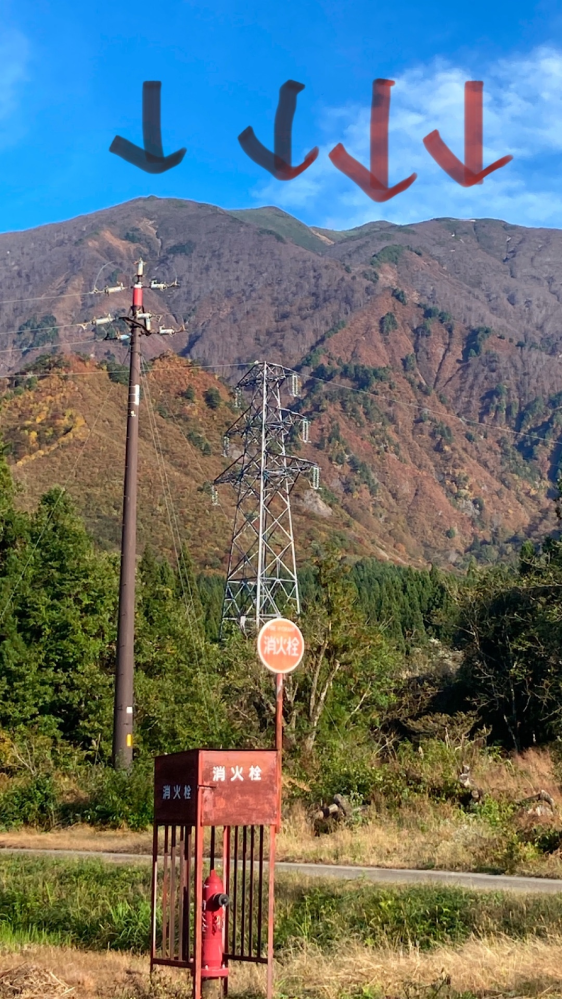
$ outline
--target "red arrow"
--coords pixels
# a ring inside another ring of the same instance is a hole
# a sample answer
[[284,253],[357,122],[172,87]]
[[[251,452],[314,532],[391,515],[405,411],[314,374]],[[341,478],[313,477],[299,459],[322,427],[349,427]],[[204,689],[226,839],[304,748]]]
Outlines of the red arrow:
[[505,156],[483,169],[483,81],[466,81],[465,86],[465,162],[463,163],[455,156],[441,138],[438,129],[430,133],[423,139],[425,147],[438,164],[458,183],[466,188],[482,183],[485,177],[504,166],[514,158],[510,155]]
[[373,200],[380,203],[389,200],[411,186],[417,177],[416,173],[390,188],[388,186],[388,127],[390,104],[390,89],[394,84],[393,80],[376,79],[373,84],[370,131],[370,172],[344,150],[344,146],[340,143],[329,153],[329,157],[334,165],[355,183]]

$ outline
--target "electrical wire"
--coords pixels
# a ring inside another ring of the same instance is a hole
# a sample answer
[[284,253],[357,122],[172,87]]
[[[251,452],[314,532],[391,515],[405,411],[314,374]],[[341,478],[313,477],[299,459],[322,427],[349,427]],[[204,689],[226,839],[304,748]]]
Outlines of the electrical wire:
[[[203,640],[200,627],[197,626],[197,619],[193,592],[183,556],[180,527],[176,512],[164,458],[162,446],[151,396],[146,367],[141,357],[141,380],[144,386],[147,403],[147,410],[163,488],[164,498],[184,603],[188,619],[192,618],[191,626],[195,653],[196,669],[209,728],[211,720],[207,688],[204,681],[202,665]],[[215,700],[212,698],[212,706],[216,737],[220,740],[219,725]]]
[[[546,447],[554,447],[561,443],[555,441],[550,444],[543,437],[514,430],[508,427],[497,427],[448,412],[447,418],[457,421],[468,426],[474,426],[488,431],[492,430],[502,434],[507,433],[514,436],[536,441],[541,443]],[[443,416],[425,404],[417,403],[410,403],[388,396],[377,393],[375,398],[384,400],[396,405],[427,412],[440,417]],[[316,381],[325,385],[344,389],[362,395],[373,395],[366,390],[356,388],[331,379],[324,379],[310,374],[304,381]],[[194,361],[194,366],[201,370],[218,370],[236,367],[251,367],[255,362],[241,362],[219,365],[201,365]],[[562,410],[562,406],[553,408],[551,412]],[[297,369],[287,368],[292,373],[298,374]],[[557,362],[562,363],[559,358],[551,358]]]
[[0,306],[11,304],[25,304],[31,302],[37,302],[48,301],[71,298],[79,298],[87,296],[103,294],[103,290],[97,289],[90,291],[51,295],[34,298],[28,298],[12,300],[4,300],[0,301]]
[[114,383],[110,383],[109,389],[89,430],[86,438],[83,444],[55,502],[50,510],[42,529],[32,549],[19,577],[11,591],[2,611],[0,614],[0,623],[2,623],[6,614],[21,583],[37,549],[52,519],[60,501],[73,477],[84,454],[87,446],[114,387]]
[[57,330],[61,329],[76,328],[92,325],[92,321],[86,321],[84,322],[79,322],[63,324],[56,323],[49,327],[39,327],[27,329],[23,329],[19,328],[15,330],[0,331],[0,336],[6,336],[11,335],[20,336],[28,333],[41,332],[46,329],[51,329],[56,328]]
[[[560,445],[561,441],[547,442],[543,436],[528,434],[522,431],[516,431],[508,427],[497,427],[448,412],[446,415],[448,419],[470,426],[478,427],[487,432],[491,430],[501,434],[507,433],[519,437],[539,442],[549,449]],[[374,398],[383,400],[402,407],[428,412],[435,416],[443,415],[420,403],[409,403],[391,396],[382,395],[377,393]],[[363,390],[344,385],[340,383],[310,375],[309,380],[317,381],[327,385],[333,384],[335,388],[340,388],[360,394],[369,394]],[[562,407],[555,407],[552,412],[559,411]]]

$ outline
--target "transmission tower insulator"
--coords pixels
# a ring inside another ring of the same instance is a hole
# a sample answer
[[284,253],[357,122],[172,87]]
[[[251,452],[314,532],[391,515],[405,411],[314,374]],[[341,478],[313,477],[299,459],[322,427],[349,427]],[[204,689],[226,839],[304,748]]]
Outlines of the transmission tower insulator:
[[118,285],[112,286],[106,286],[104,289],[104,293],[110,295],[108,294],[118,293],[125,290],[124,284],[120,283]]
[[106,316],[92,319],[92,324],[95,326],[100,326],[108,324],[114,321],[114,318],[111,314]]
[[224,457],[228,457],[229,456],[230,446],[230,440],[228,436],[224,436],[223,439],[223,445],[222,452]]
[[310,437],[310,421],[306,418],[304,418],[301,423],[301,438],[304,443],[309,443]]
[[320,485],[320,470],[319,466],[313,466],[312,471],[312,487],[314,490],[318,490]]
[[242,405],[242,393],[240,389],[236,387],[234,397],[234,405],[235,409],[239,410]]
[[217,488],[213,485],[211,488],[211,501],[213,506],[217,506],[218,504],[218,493]]
[[291,382],[290,391],[291,395],[295,398],[300,395],[300,380],[299,376],[294,372],[291,376]]

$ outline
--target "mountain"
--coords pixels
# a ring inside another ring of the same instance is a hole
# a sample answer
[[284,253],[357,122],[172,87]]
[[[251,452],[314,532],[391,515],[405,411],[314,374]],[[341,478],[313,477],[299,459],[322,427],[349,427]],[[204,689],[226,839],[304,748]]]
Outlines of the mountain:
[[[562,325],[560,318],[562,232],[546,229],[526,229],[495,220],[438,219],[405,227],[378,221],[343,233],[307,226],[275,207],[230,212],[185,200],[145,198],[63,223],[0,236],[4,392],[0,420],[25,504],[51,483],[67,481],[97,538],[108,546],[118,541],[125,390],[116,381],[127,350],[90,333],[89,320],[109,312],[116,317],[129,307],[130,291],[105,297],[102,287],[122,281],[127,287],[139,254],[147,261],[147,276],[178,283],[177,289],[146,291],[146,305],[165,325],[186,323],[187,331],[167,340],[155,335],[142,341],[147,362],[173,349],[153,364],[146,385],[154,397],[153,419],[142,418],[141,538],[164,544],[163,487],[158,485],[158,449],[173,487],[182,534],[189,536],[200,566],[224,565],[233,497],[220,498],[225,507],[209,511],[208,484],[224,465],[219,438],[233,416],[229,387],[254,359],[276,360],[299,370],[304,388],[298,408],[311,419],[310,443],[300,453],[320,463],[322,488],[318,495],[302,484],[294,500],[302,552],[314,541],[334,532],[349,550],[417,564],[432,562],[463,568],[472,556],[487,562],[512,555],[522,537],[537,537],[556,526],[553,497],[562,457]],[[77,354],[66,368],[49,370],[44,355]],[[202,401],[209,386],[219,386],[222,402],[215,412]],[[191,384],[197,403],[185,398]],[[161,445],[150,436],[157,427]]]

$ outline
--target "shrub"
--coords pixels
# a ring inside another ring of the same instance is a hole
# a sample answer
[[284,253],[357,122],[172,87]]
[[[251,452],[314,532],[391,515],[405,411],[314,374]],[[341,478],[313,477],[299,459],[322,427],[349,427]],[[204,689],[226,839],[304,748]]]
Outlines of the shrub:
[[407,298],[405,293],[402,289],[398,288],[394,288],[392,292],[393,297],[402,304],[407,305]]
[[117,828],[126,826],[133,830],[143,830],[153,822],[153,806],[152,767],[146,764],[137,762],[130,771],[117,771],[110,767],[97,766],[91,770],[91,786],[86,802],[67,805],[63,810],[66,821],[73,822],[80,821]]
[[209,409],[213,410],[217,410],[220,406],[221,402],[221,397],[218,389],[214,387],[209,387],[204,393],[204,400]]
[[56,787],[52,776],[47,774],[39,774],[28,779],[12,781],[0,795],[0,825],[6,828],[12,828],[27,824],[45,830],[51,829],[56,824],[58,812],[59,800]]
[[268,235],[274,237],[278,242],[285,243],[286,241],[284,237],[278,232],[274,230],[266,228],[258,228],[258,233],[262,235]]
[[195,247],[195,243],[191,240],[187,240],[186,242],[175,244],[167,249],[167,253],[173,255],[185,255],[187,256],[192,254]]
[[387,245],[371,257],[371,265],[376,267],[376,264],[390,263],[396,265],[399,261],[404,251],[404,247],[400,245]]
[[389,312],[383,316],[380,321],[380,330],[383,335],[387,335],[398,328],[398,324],[393,312]]
[[121,364],[114,360],[108,360],[105,365],[109,375],[110,380],[113,382],[124,385],[128,385],[129,381],[129,370],[127,366]]
[[361,272],[364,279],[373,283],[377,283],[379,279],[378,271],[374,270]]

